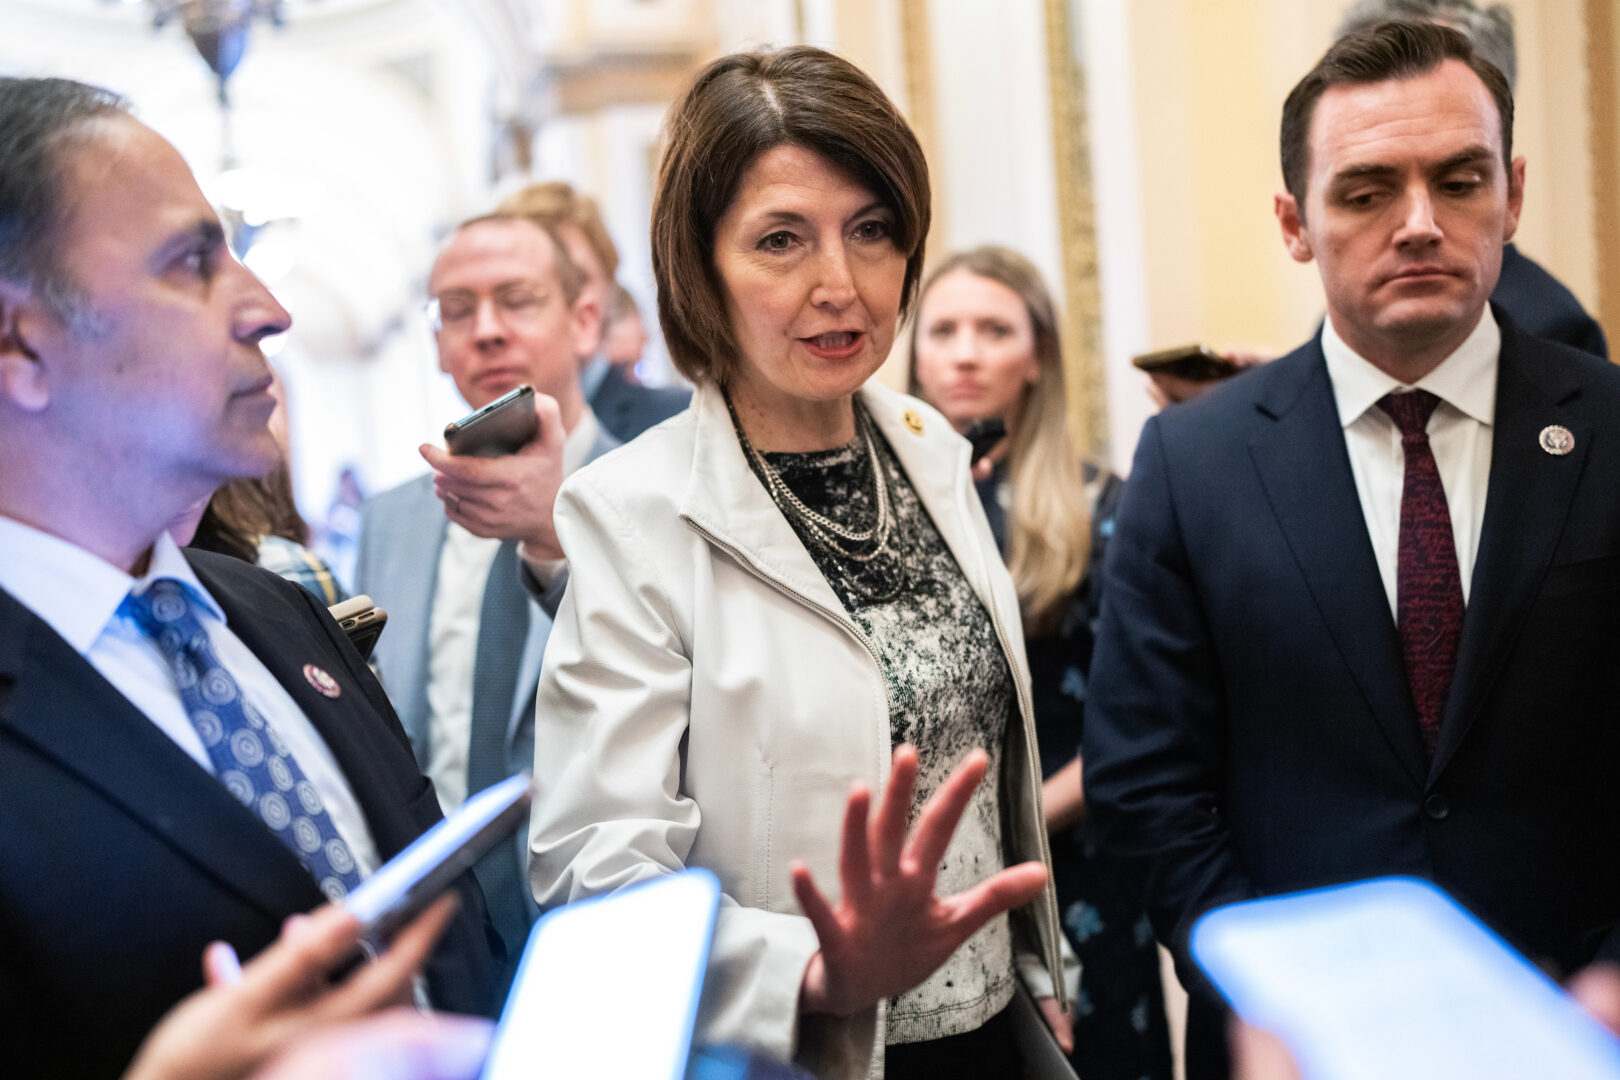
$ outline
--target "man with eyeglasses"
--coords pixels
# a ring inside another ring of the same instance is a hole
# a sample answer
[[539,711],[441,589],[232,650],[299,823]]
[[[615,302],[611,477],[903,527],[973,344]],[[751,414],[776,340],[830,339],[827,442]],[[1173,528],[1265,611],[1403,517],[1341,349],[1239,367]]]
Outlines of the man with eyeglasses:
[[[583,291],[584,276],[552,233],[526,219],[493,214],[463,223],[441,250],[430,276],[428,309],[441,364],[469,406],[477,410],[524,383],[535,387],[540,436],[514,454],[499,458],[457,457],[429,444],[419,449],[432,471],[376,497],[363,513],[355,586],[389,612],[390,623],[372,656],[424,771],[433,782],[446,813],[491,783],[532,766],[534,695],[551,617],[565,574],[550,514],[562,477],[617,444],[598,424],[585,400],[575,358],[599,337],[600,305]],[[475,869],[510,959],[516,960],[536,911],[523,871],[526,834],[488,853]]]

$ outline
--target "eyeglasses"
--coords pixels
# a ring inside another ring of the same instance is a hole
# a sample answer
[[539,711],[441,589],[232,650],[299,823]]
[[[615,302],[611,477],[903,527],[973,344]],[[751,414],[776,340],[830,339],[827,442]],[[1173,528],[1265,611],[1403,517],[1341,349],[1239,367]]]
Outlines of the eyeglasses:
[[430,299],[426,306],[427,318],[434,332],[470,333],[486,295],[492,301],[498,317],[509,327],[518,327],[534,323],[552,296],[552,292],[533,282],[510,282],[496,287],[491,294],[480,294],[467,290],[451,290]]

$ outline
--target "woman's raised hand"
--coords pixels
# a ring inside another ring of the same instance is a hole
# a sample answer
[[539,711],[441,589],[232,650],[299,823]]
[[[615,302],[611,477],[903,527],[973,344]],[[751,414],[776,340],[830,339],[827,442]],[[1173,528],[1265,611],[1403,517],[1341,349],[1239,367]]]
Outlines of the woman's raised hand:
[[847,802],[839,864],[843,900],[835,910],[816,886],[808,867],[795,862],[791,875],[798,900],[819,936],[820,948],[807,966],[801,988],[800,1007],[803,1012],[849,1015],[920,984],[986,921],[1037,896],[1046,881],[1046,869],[1037,862],[1006,868],[966,892],[938,899],[933,895],[937,871],[954,831],[987,767],[988,759],[982,749],[971,752],[925,805],[908,837],[907,821],[918,769],[916,748],[904,744],[894,751],[888,785],[875,817],[870,812],[871,793],[864,787],[854,788]]

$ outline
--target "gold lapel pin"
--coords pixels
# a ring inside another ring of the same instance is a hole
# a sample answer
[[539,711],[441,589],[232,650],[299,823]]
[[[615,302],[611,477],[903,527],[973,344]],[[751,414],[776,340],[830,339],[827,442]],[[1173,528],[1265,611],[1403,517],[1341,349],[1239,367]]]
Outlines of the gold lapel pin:
[[1574,449],[1575,441],[1573,433],[1568,429],[1560,425],[1548,425],[1542,429],[1539,435],[1539,444],[1546,453],[1556,456],[1563,456],[1568,454]]
[[908,429],[915,435],[921,435],[924,430],[924,426],[923,421],[919,413],[914,410],[908,409],[902,413],[902,419]]

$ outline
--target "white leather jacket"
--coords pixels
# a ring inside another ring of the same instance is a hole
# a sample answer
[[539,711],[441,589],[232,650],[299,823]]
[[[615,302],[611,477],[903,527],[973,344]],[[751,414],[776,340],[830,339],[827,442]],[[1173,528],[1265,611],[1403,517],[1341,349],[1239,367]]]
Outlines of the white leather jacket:
[[[702,386],[691,408],[571,476],[558,497],[555,521],[572,575],[548,643],[538,695],[535,774],[540,792],[531,831],[531,881],[543,909],[692,865],[716,873],[724,892],[698,1034],[699,1041],[739,1043],[800,1063],[822,1076],[856,1078],[882,1074],[882,1008],[845,1020],[798,1016],[799,983],[818,942],[790,889],[789,862],[802,860],[836,903],[839,827],[851,783],[861,781],[880,793],[887,779],[892,741],[884,680],[876,654],[746,462],[720,392]],[[969,582],[990,612],[1014,676],[1023,724],[1008,724],[1001,775],[1009,862],[1049,859],[1040,806],[1040,773],[1017,599],[969,479],[969,445],[928,405],[873,384],[862,397]],[[1013,920],[1039,974],[1021,957],[1020,967],[1034,993],[1065,993],[1045,973],[1059,971],[1061,935],[1051,885]],[[635,1016],[634,979],[628,977],[626,1004]]]

